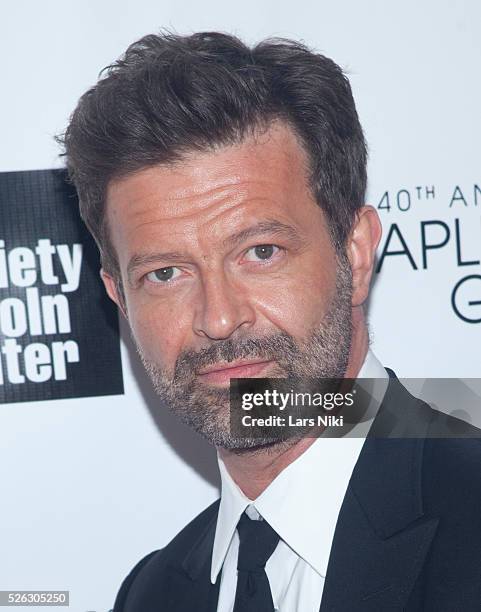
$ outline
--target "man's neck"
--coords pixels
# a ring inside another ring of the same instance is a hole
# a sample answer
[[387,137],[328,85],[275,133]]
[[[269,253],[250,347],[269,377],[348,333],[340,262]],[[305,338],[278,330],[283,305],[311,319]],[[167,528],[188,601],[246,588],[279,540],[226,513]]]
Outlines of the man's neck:
[[246,496],[254,501],[284,469],[310,447],[316,438],[302,438],[290,444],[281,443],[267,449],[258,449],[240,454],[218,448],[219,454],[232,478]]
[[[280,443],[270,447],[243,451],[242,453],[220,448],[218,449],[219,455],[233,480],[247,497],[252,500],[256,499],[285,468],[305,452],[314,442],[316,438],[302,438],[290,443]],[[367,329],[363,321],[357,321],[358,325],[353,320],[354,326],[353,335],[349,360],[345,376],[347,378],[356,378],[365,359],[369,346]]]

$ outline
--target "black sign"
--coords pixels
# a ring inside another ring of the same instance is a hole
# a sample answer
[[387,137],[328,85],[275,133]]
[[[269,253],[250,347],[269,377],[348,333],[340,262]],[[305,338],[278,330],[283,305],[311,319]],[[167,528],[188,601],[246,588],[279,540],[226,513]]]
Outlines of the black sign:
[[99,276],[99,251],[80,218],[75,190],[67,183],[65,172],[60,170],[0,173],[0,402],[11,402],[123,394],[123,385],[117,311],[106,295]]

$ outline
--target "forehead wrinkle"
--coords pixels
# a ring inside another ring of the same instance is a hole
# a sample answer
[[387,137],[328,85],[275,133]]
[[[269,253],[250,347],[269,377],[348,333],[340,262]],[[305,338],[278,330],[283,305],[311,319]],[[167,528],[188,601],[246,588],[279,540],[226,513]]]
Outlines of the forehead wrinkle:
[[[238,189],[232,190],[232,187],[248,182],[237,176],[232,180],[222,178],[222,184],[213,186],[207,189],[201,185],[185,186],[185,177],[183,186],[176,189],[167,186],[162,192],[157,181],[152,184],[149,190],[145,191],[145,181],[142,183],[142,177],[154,174],[147,170],[138,173],[125,196],[120,199],[123,207],[130,210],[132,221],[151,213],[152,207],[167,208],[172,204],[174,209],[170,211],[165,210],[161,220],[167,220],[171,218],[184,219],[199,211],[206,210],[215,205],[224,197],[230,197],[237,200],[242,196],[243,188],[240,194]],[[197,198],[195,210],[179,212],[181,206],[177,205],[183,203],[188,204]],[[115,199],[116,186],[122,187],[122,179],[115,184],[111,185],[108,200]],[[118,207],[110,205],[110,212],[113,217],[118,215]],[[144,225],[139,223],[138,227]],[[160,179],[160,183],[164,182]]]
[[173,201],[182,200],[189,200],[200,196],[208,198],[214,197],[218,191],[220,195],[225,191],[242,184],[253,182],[238,175],[234,176],[227,176],[224,170],[219,177],[202,179],[194,175],[195,180],[193,184],[187,187],[185,185],[186,179],[189,180],[189,176],[185,177],[182,186],[173,189],[168,199]]
[[[212,206],[219,204],[223,199],[227,200],[226,204],[230,203],[235,204],[252,199],[252,187],[264,184],[264,189],[271,191],[272,187],[266,179],[261,180],[252,178],[243,178],[237,177],[237,180],[230,182],[222,181],[222,184],[213,186],[208,188],[196,185],[178,190],[177,192],[169,194],[165,201],[167,203],[189,203],[194,200],[195,206],[195,212],[209,209]],[[260,190],[254,190],[255,198],[263,197]]]
[[[182,213],[177,213],[172,211],[170,215],[163,214],[153,219],[148,217],[149,213],[149,209],[135,213],[132,220],[135,224],[132,228],[133,232],[145,226],[150,226],[158,224],[164,224],[171,221],[175,223],[180,220],[187,224],[182,230],[183,234],[193,229],[200,224],[200,226],[215,224],[221,221],[222,217],[231,215],[235,216],[242,213],[241,207],[251,205],[254,201],[258,207],[262,207],[264,203],[268,203],[272,201],[271,197],[254,194],[250,195],[246,192],[233,194],[222,191],[215,200],[210,200],[206,205],[195,206],[191,209]],[[144,219],[147,214],[146,220],[139,223],[135,223],[136,218]],[[198,218],[199,213],[202,213],[202,217]],[[212,225],[209,230],[215,230]],[[221,202],[224,198],[225,202]]]

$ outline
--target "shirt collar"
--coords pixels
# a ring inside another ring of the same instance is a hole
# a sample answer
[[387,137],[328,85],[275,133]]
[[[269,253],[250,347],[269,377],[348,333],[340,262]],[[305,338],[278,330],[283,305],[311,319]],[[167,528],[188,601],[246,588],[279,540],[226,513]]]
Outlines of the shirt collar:
[[[239,518],[250,504],[277,532],[282,540],[321,575],[325,577],[335,528],[348,483],[364,441],[364,437],[317,439],[307,450],[281,472],[254,502],[246,497],[230,476],[222,460],[218,455],[218,461],[221,479],[221,497],[213,549],[211,571],[211,583],[215,583],[234,535]],[[378,379],[375,395],[379,396],[376,405],[381,401],[387,386],[388,375],[373,353],[369,350],[357,378]]]
[[368,349],[366,356],[358,374],[357,378],[368,378],[384,380],[388,380],[389,377],[385,369],[381,363],[371,349]]
[[219,454],[217,456],[221,479],[221,500],[218,515],[213,549],[211,571],[211,581],[214,585],[221,569],[241,515],[252,501],[246,497],[230,476]]

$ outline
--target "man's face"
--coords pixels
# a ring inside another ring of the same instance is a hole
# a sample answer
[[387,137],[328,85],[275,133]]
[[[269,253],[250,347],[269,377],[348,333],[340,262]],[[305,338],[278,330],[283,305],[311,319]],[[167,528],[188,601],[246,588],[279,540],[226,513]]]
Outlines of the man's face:
[[[229,381],[231,377],[320,376],[344,376],[348,361],[351,337],[351,270],[347,258],[337,258],[323,213],[314,200],[307,180],[307,156],[290,129],[278,123],[265,133],[236,145],[204,153],[194,153],[175,165],[153,167],[111,183],[107,195],[107,216],[112,242],[117,253],[125,296],[125,310],[139,354],[159,394],[181,418],[218,446],[238,449],[261,445],[262,440],[236,440],[229,434]],[[108,294],[118,302],[114,281],[104,274]]]

